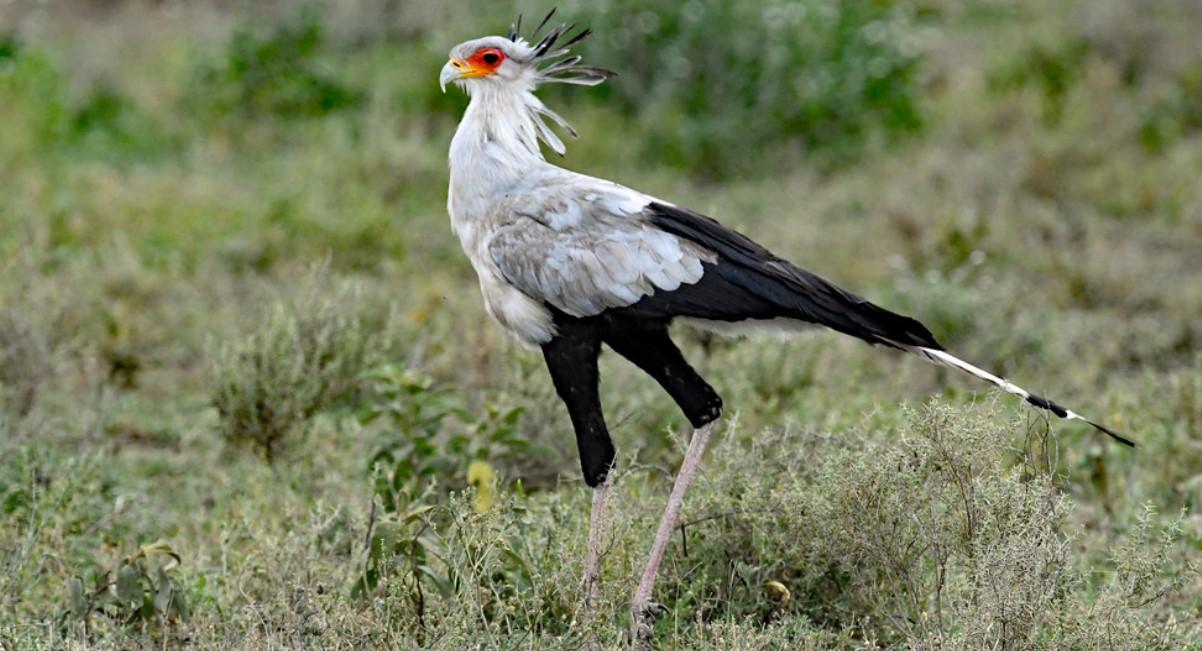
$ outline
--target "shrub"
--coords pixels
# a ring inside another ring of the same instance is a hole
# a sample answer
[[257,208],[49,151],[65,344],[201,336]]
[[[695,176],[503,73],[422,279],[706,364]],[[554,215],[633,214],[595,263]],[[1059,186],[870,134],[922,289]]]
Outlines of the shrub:
[[909,16],[907,3],[888,0],[808,0],[778,5],[701,0],[684,3],[607,0],[585,3],[569,12],[574,20],[598,32],[585,47],[590,62],[618,68],[621,75],[612,82],[612,99],[649,125],[645,151],[657,159],[712,175],[747,171],[755,160],[763,161],[764,149],[789,144],[833,161],[853,157],[875,138],[891,139],[916,130],[921,123],[918,101],[918,55],[903,39]]
[[379,471],[376,491],[388,511],[404,509],[408,502],[422,499],[432,491],[444,492],[450,486],[461,486],[466,471],[474,461],[498,463],[533,450],[520,434],[521,408],[484,404],[478,413],[466,408],[459,397],[447,389],[435,387],[431,379],[409,369],[386,364],[367,374],[372,398],[360,411],[360,421],[365,424],[376,423],[381,425],[380,444],[369,463],[370,469]]
[[110,163],[120,155],[148,156],[172,144],[170,136],[155,119],[115,87],[101,83],[75,99],[68,91],[71,79],[61,71],[52,58],[35,47],[22,46],[15,39],[0,37],[0,95],[4,95],[9,118],[0,127],[0,146],[17,152],[23,148],[38,149],[43,155],[64,149],[72,154],[90,153]]
[[66,613],[83,623],[86,630],[91,630],[91,619],[98,615],[119,624],[138,625],[146,624],[160,628],[187,618],[189,611],[185,593],[174,573],[182,559],[167,542],[161,540],[150,544],[141,545],[136,552],[123,559],[114,567],[102,569],[89,577],[73,577],[66,582],[67,594],[63,601]]
[[209,114],[217,118],[233,113],[252,116],[271,115],[286,117],[304,117],[319,116],[357,105],[362,98],[362,93],[347,86],[334,74],[324,69],[320,61],[324,43],[322,26],[314,12],[306,11],[290,21],[281,21],[269,34],[261,35],[243,30],[235,33],[228,43],[223,58],[199,67],[195,87],[195,103],[206,108]]
[[363,327],[362,319],[355,311],[355,292],[348,286],[329,295],[304,290],[296,300],[278,302],[260,329],[221,350],[212,373],[212,401],[219,414],[221,435],[229,442],[250,445],[258,450],[271,462],[295,434],[298,428],[316,414],[330,407],[353,405],[363,388],[363,375],[376,355],[387,354],[387,346],[376,346]]
[[113,87],[102,85],[94,89],[72,109],[69,132],[74,141],[86,146],[111,161],[119,154],[150,155],[171,144],[171,138],[150,115],[145,112],[132,100]]
[[59,71],[46,55],[34,48],[25,47],[13,38],[2,38],[0,42],[0,93],[5,99],[6,119],[0,123],[0,146],[7,150],[5,154],[22,153],[39,153],[41,149],[58,142],[68,133],[70,109],[66,100],[65,82]]
[[[1155,616],[1146,606],[1179,590],[1193,566],[1180,560],[1179,525],[1169,524],[1153,544],[1162,521],[1148,514],[1114,552],[1114,573],[1101,577],[1087,573],[1073,553],[1078,536],[1071,525],[1072,504],[1055,486],[1044,452],[1056,444],[1036,430],[1014,465],[1013,435],[985,410],[969,416],[936,404],[915,415],[893,441],[878,436],[839,442],[822,436],[777,434],[758,437],[745,452],[723,454],[701,505],[693,501],[687,559],[671,565],[661,595],[675,595],[675,606],[703,616],[771,621],[786,613],[803,616],[829,630],[856,628],[888,645],[906,643],[923,648],[1097,648],[1101,643],[1072,631],[1107,630],[1120,648],[1169,648],[1182,629],[1148,627]],[[792,596],[786,601],[764,598],[774,581]],[[1100,593],[1113,595],[1104,608],[1090,607]]]
[[427,514],[435,505],[446,504],[449,491],[471,484],[476,492],[475,510],[482,513],[491,509],[495,472],[492,465],[535,450],[520,434],[521,408],[485,405],[477,412],[465,408],[461,399],[449,390],[435,386],[432,380],[414,371],[387,364],[368,373],[371,396],[359,415],[362,423],[380,425],[380,443],[368,465],[386,518],[372,530],[370,551],[363,574],[355,583],[358,594],[374,590],[388,574],[398,575],[416,609],[424,601],[421,584],[428,582],[431,588],[448,595],[450,579],[432,560],[446,556],[441,544],[429,529],[431,522]]

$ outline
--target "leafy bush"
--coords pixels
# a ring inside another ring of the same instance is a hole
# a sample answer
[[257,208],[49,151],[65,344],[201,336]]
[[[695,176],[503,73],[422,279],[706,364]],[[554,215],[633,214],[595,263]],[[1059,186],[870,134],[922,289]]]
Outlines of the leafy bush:
[[0,146],[19,151],[23,147],[40,146],[51,152],[62,147],[75,154],[82,150],[113,161],[119,154],[150,155],[171,144],[171,138],[154,118],[116,88],[102,83],[75,98],[68,93],[69,79],[47,55],[35,47],[20,46],[16,40],[0,37],[0,92],[5,98],[9,118],[4,125],[14,129],[11,133],[0,129]]
[[117,566],[99,571],[85,581],[85,577],[73,577],[66,582],[67,594],[64,600],[66,612],[90,630],[92,618],[99,615],[119,624],[137,625],[146,624],[159,628],[188,618],[189,608],[185,594],[174,573],[182,559],[167,542],[161,540],[154,543],[141,545],[136,552],[121,560]]
[[718,0],[696,0],[687,3],[605,0],[581,4],[569,12],[573,21],[592,27],[597,34],[585,47],[590,62],[618,68],[621,75],[612,82],[612,98],[648,125],[645,151],[656,158],[712,175],[755,169],[749,161],[763,160],[764,148],[788,144],[836,161],[854,156],[873,138],[891,139],[916,130],[921,123],[918,101],[918,55],[905,41],[903,32],[909,19],[908,4],[891,0],[807,0],[785,4],[735,3]]
[[220,117],[231,113],[288,117],[320,116],[357,105],[362,100],[362,93],[347,86],[333,73],[325,70],[320,61],[324,43],[323,28],[314,12],[306,11],[292,20],[277,24],[269,34],[258,35],[249,31],[237,31],[227,45],[224,57],[199,68],[194,90],[196,103],[207,108],[209,115]]
[[344,287],[330,297],[302,291],[301,298],[277,304],[260,329],[221,351],[213,371],[212,401],[219,414],[221,435],[229,442],[249,445],[259,450],[271,462],[300,427],[314,415],[330,407],[353,405],[363,389],[363,375],[377,355],[387,354],[386,346],[376,346],[363,326],[361,317],[346,307],[355,300],[352,288]]
[[532,451],[531,446],[520,435],[520,419],[524,409],[485,404],[478,415],[464,406],[458,396],[447,390],[434,387],[431,379],[411,370],[387,365],[368,374],[372,399],[361,412],[360,418],[364,425],[384,420],[381,445],[371,459],[370,467],[381,471],[377,481],[377,492],[387,510],[396,511],[440,488],[445,492],[446,484],[459,485],[473,460],[498,463]]
[[356,592],[372,591],[387,574],[397,574],[406,585],[416,608],[422,600],[421,584],[428,581],[437,590],[447,595],[449,577],[435,568],[431,559],[445,557],[441,545],[429,529],[432,523],[426,514],[436,505],[445,503],[449,490],[473,484],[476,494],[475,509],[481,513],[491,508],[494,485],[493,465],[532,451],[532,446],[521,436],[519,424],[523,409],[485,405],[479,414],[464,407],[461,400],[448,390],[435,387],[431,379],[408,369],[387,364],[369,373],[371,398],[361,414],[361,423],[382,425],[381,444],[368,463],[386,519],[374,528],[367,563],[361,579],[356,582]]

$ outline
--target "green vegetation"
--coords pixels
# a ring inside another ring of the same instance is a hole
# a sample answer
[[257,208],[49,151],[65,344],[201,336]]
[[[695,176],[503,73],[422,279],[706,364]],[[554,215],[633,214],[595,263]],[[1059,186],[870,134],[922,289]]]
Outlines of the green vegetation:
[[584,4],[577,19],[599,33],[588,51],[594,61],[623,67],[620,76],[612,82],[612,103],[658,127],[649,131],[644,153],[659,162],[710,176],[764,170],[769,154],[789,154],[783,161],[793,163],[800,154],[811,162],[844,161],[859,153],[876,137],[896,138],[920,127],[917,45],[905,37],[914,6],[908,3],[876,0],[806,1],[776,4],[697,0],[675,10],[656,9],[634,0],[609,0]]
[[[437,92],[437,73],[454,42],[507,27],[510,9],[368,1],[295,6],[87,3],[49,15],[39,2],[0,6],[0,397],[0,648],[575,648],[591,636],[618,647],[629,597],[687,436],[684,420],[653,382],[611,355],[603,358],[603,397],[620,453],[598,622],[581,621],[580,580],[589,507],[568,422],[537,355],[513,343],[483,315],[476,282],[445,220],[446,149],[465,98]],[[1134,436],[1139,449],[1118,448],[1085,428],[1053,422],[958,375],[829,334],[791,340],[726,341],[680,330],[687,354],[722,393],[731,411],[689,499],[656,596],[668,607],[655,632],[660,649],[1177,649],[1202,647],[1202,323],[1202,41],[1192,0],[863,1],[731,4],[693,3],[579,3],[560,12],[598,31],[581,49],[588,61],[623,73],[610,87],[551,89],[546,98],[581,130],[563,164],[630,184],[721,218],[790,258],[927,323],[950,349]]]
[[[213,403],[220,419],[220,432],[231,443],[247,443],[261,451],[268,461],[273,461],[280,447],[295,437],[295,429],[319,413],[334,407],[359,404],[366,373],[375,359],[386,359],[393,349],[386,337],[367,337],[362,319],[354,313],[361,304],[351,288],[333,289],[312,282],[290,304],[278,305],[256,325],[256,331],[243,340],[219,352],[213,373]],[[387,322],[370,324],[378,331],[387,331]]]

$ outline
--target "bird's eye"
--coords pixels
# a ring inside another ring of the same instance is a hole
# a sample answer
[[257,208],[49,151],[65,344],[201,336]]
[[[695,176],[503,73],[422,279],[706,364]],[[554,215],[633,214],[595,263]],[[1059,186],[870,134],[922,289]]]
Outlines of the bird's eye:
[[471,56],[467,58],[467,63],[481,72],[476,76],[484,76],[494,74],[499,66],[506,58],[504,53],[500,50],[496,48],[484,48],[476,51]]

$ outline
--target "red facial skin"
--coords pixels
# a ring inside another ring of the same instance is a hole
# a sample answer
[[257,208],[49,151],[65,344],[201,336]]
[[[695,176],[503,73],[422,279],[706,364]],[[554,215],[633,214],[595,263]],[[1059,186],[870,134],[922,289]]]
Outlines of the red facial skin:
[[502,51],[496,48],[484,48],[476,52],[466,59],[466,62],[472,69],[487,73],[495,73],[506,57]]

